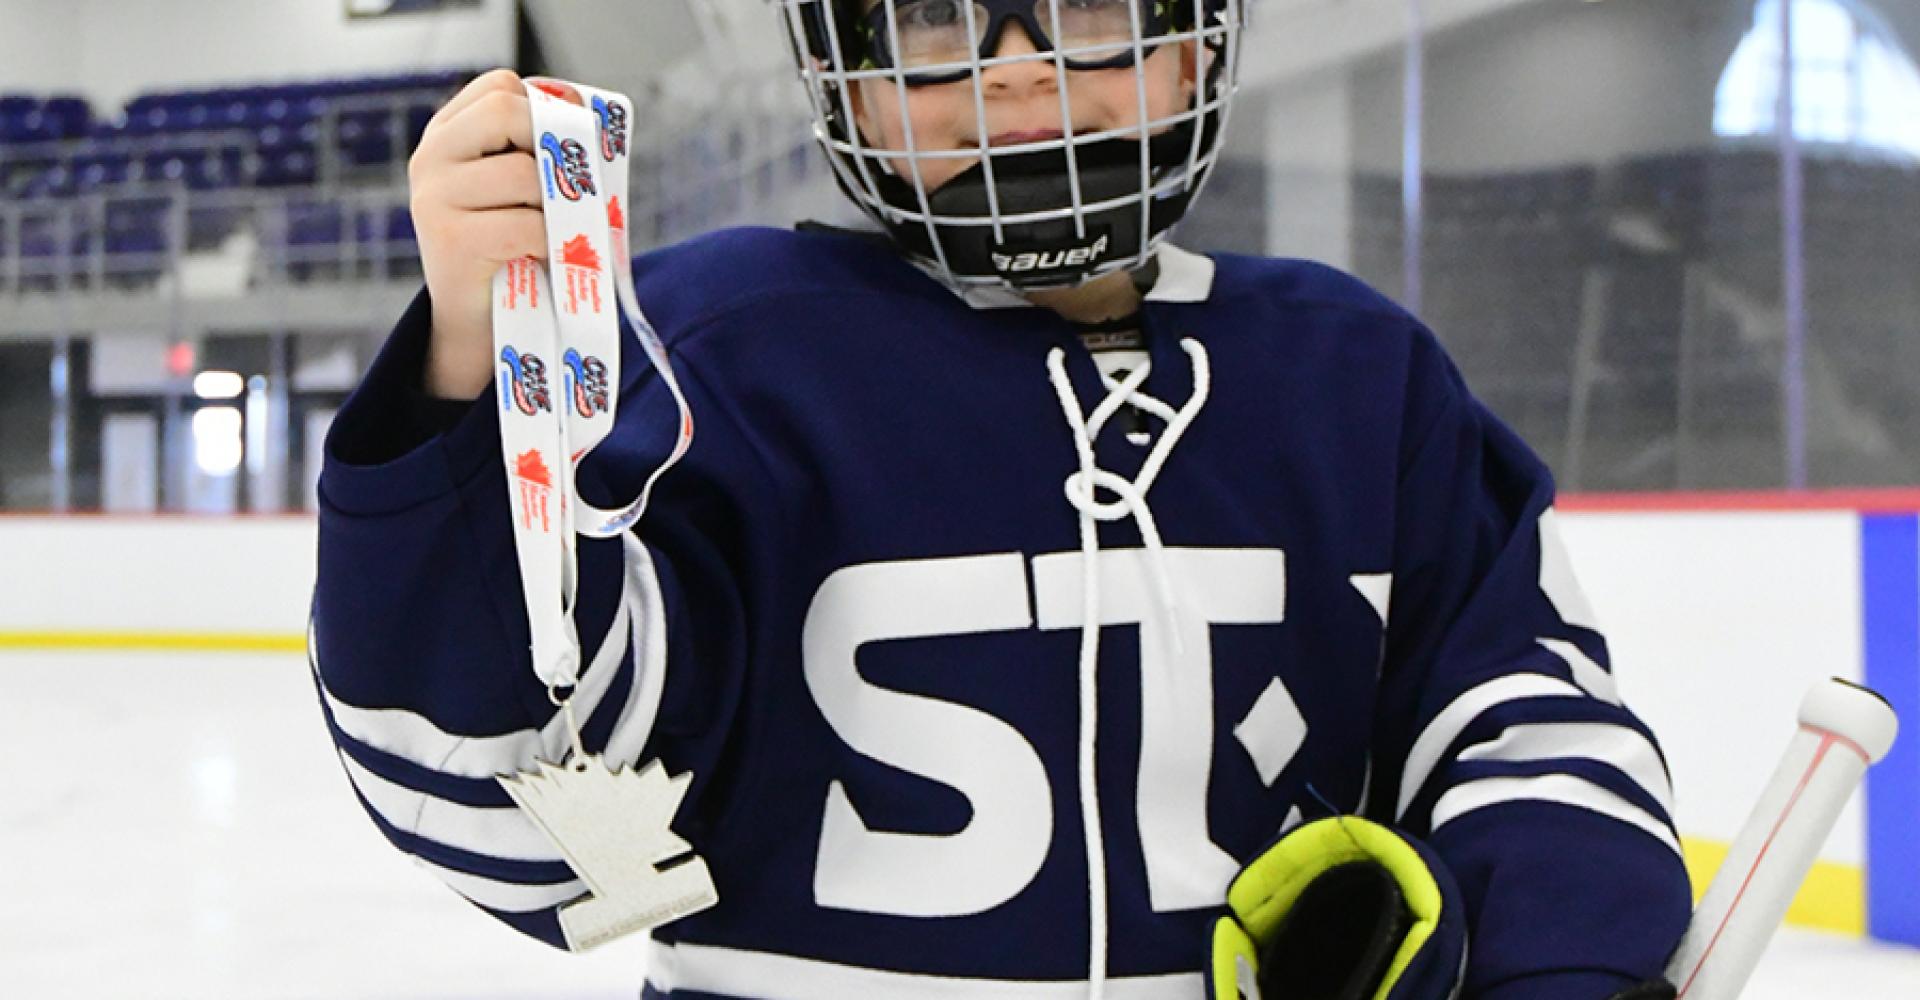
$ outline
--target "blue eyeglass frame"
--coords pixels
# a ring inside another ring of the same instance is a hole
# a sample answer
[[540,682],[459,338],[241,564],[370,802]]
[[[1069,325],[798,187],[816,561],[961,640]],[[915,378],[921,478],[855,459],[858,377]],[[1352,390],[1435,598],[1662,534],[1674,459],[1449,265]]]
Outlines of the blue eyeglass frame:
[[[1009,21],[1018,21],[1040,52],[1054,52],[1054,44],[1043,23],[1052,19],[1037,17],[1035,7],[1050,0],[955,0],[987,9],[987,28],[977,53],[982,60],[991,58]],[[882,0],[858,19],[863,68],[892,69],[896,67],[888,44],[888,4]],[[1170,33],[1175,25],[1171,10],[1194,0],[1131,0],[1139,11],[1143,42]],[[1134,65],[1135,50],[1128,48],[1102,59],[1064,59],[1067,69],[1082,70],[1119,68]],[[922,86],[959,81],[971,75],[971,67],[948,71],[905,71],[904,78],[908,86]],[[894,0],[895,12],[904,11],[931,0]]]

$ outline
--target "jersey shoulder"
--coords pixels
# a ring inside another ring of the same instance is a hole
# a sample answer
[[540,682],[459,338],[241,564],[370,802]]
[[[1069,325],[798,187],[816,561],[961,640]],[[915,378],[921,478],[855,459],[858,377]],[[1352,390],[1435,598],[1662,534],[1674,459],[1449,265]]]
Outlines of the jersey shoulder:
[[721,320],[759,321],[794,315],[795,309],[844,309],[849,300],[900,297],[921,299],[949,294],[884,242],[845,230],[792,230],[767,227],[737,227],[717,230],[648,252],[634,260],[636,295],[643,311],[669,345],[694,330]]
[[1215,297],[1224,299],[1250,295],[1277,308],[1298,312],[1321,311],[1337,314],[1354,320],[1372,320],[1378,323],[1406,328],[1421,326],[1417,318],[1384,294],[1356,276],[1326,264],[1303,259],[1218,253],[1209,255],[1216,261]]
[[1215,329],[1249,361],[1249,370],[1270,373],[1292,368],[1314,372],[1322,384],[1352,387],[1359,396],[1404,398],[1404,405],[1420,413],[1434,413],[1471,399],[1471,394],[1437,335],[1418,317],[1361,279],[1332,266],[1308,260],[1215,254],[1215,283],[1205,308]]

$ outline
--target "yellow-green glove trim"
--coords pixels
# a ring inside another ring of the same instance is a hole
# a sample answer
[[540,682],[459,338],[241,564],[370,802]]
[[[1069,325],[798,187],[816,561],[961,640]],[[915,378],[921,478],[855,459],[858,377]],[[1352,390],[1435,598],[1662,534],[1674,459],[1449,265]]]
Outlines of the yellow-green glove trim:
[[1258,965],[1257,944],[1232,917],[1223,916],[1216,919],[1213,930],[1211,953],[1211,982],[1218,984],[1235,984],[1242,994],[1251,994],[1253,974]]
[[1225,939],[1234,950],[1222,954],[1223,933],[1216,923],[1213,962],[1215,983],[1234,983],[1233,956],[1242,941],[1249,957],[1256,954],[1253,943],[1271,935],[1308,885],[1332,867],[1368,859],[1384,867],[1399,884],[1414,922],[1399,948],[1374,1000],[1383,1000],[1437,927],[1442,905],[1442,893],[1426,863],[1411,845],[1386,827],[1355,816],[1336,816],[1306,824],[1291,832],[1244,869],[1228,888],[1227,904],[1243,929],[1238,941]]

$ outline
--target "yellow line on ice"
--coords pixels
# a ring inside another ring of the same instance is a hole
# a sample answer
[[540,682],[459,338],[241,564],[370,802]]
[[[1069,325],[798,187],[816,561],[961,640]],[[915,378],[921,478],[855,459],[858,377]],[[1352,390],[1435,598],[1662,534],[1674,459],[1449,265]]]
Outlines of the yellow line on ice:
[[[1828,861],[1817,861],[1802,884],[1785,917],[1787,925],[1862,936],[1866,929],[1865,872],[1860,866]],[[1696,905],[1730,850],[1730,843],[1683,836],[1682,842]]]
[[126,651],[207,652],[303,652],[306,644],[304,635],[281,633],[221,633],[106,631],[0,631],[0,649]]

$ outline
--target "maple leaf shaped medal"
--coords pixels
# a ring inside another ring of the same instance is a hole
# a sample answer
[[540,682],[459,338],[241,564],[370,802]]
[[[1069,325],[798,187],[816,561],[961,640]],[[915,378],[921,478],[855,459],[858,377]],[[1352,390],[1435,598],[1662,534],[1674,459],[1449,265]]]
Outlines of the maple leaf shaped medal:
[[[569,950],[581,952],[627,934],[646,930],[716,905],[719,899],[706,864],[669,825],[691,782],[691,773],[669,778],[657,760],[636,771],[610,770],[598,756],[587,756],[565,766],[538,761],[536,770],[496,778],[514,801],[539,826],[589,888],[590,895],[563,906],[558,915]],[[684,856],[687,860],[666,869],[659,864]]]

